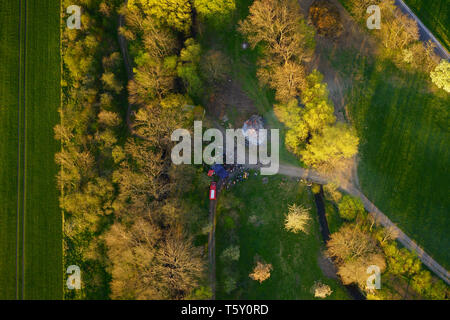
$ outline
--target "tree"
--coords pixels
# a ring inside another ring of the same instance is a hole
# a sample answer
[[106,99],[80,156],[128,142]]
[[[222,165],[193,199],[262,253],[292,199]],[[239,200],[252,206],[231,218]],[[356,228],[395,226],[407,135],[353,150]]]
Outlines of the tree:
[[356,216],[365,214],[365,210],[362,201],[358,198],[353,197],[349,195],[345,195],[341,200],[338,205],[339,211],[340,216],[345,219],[348,220],[354,220]]
[[381,32],[377,32],[377,34],[380,38],[384,47],[388,49],[400,51],[406,48],[419,40],[419,32],[417,23],[407,15],[402,13],[400,9],[396,7],[393,0],[386,0],[388,1],[383,1],[379,4],[383,21],[383,26]]
[[446,91],[450,93],[450,62],[444,59],[442,59],[438,66],[430,74],[432,81],[438,88],[441,88]]
[[368,279],[367,268],[372,265],[377,265],[382,273],[386,267],[386,262],[383,253],[371,235],[365,231],[358,224],[345,224],[337,232],[332,234],[327,244],[327,255],[335,259],[338,267],[338,273],[341,277],[344,284],[357,283],[361,288],[365,288],[367,277]]
[[307,84],[301,95],[301,100],[305,107],[302,112],[303,120],[306,124],[311,134],[314,133],[321,132],[326,127],[334,123],[336,119],[334,115],[334,107],[329,99],[327,84],[323,82],[323,75],[315,69],[306,79]]
[[327,296],[331,295],[333,291],[331,289],[328,285],[324,284],[320,281],[316,281],[314,284],[313,288],[312,286],[312,290],[314,293],[314,297],[322,298],[326,298]]
[[168,292],[168,296],[173,299],[180,299],[187,295],[192,289],[196,287],[204,269],[204,262],[201,256],[202,249],[192,246],[192,239],[187,238],[179,232],[171,232],[157,253],[156,258],[158,262],[155,269],[156,276],[161,280],[160,287],[166,292]]
[[368,275],[367,270],[370,266],[374,265],[380,268],[380,272],[383,272],[386,268],[386,262],[384,257],[382,253],[379,252],[375,253],[371,253],[365,256],[359,257],[357,259],[351,260],[339,265],[337,274],[341,277],[343,284],[348,285],[352,283],[357,283],[361,289],[367,289],[366,285],[369,274]]
[[199,64],[201,56],[201,46],[192,38],[190,38],[185,41],[185,47],[181,51],[177,69],[178,76],[182,79],[185,85],[187,92],[193,97],[199,98],[203,90],[203,85],[199,73]]
[[197,12],[201,18],[215,23],[222,22],[231,15],[232,12],[236,9],[235,0],[194,0],[193,4]]
[[137,68],[134,80],[129,82],[128,87],[130,103],[139,105],[143,104],[147,104],[155,98],[161,99],[169,93],[175,87],[175,76],[176,74],[174,66],[160,61],[151,60]]
[[221,259],[224,261],[238,261],[240,256],[240,247],[238,246],[230,246],[223,251],[221,255]]
[[264,57],[258,61],[258,69],[257,74],[261,84],[268,85],[275,90],[279,101],[286,103],[292,98],[298,95],[304,84],[305,73],[303,63],[310,60],[314,45],[313,32],[304,20],[297,1],[291,0],[286,1],[274,0],[256,0],[252,5],[247,19],[239,23],[239,30],[248,40],[251,47],[262,46]]
[[257,263],[253,270],[253,273],[249,274],[250,278],[261,283],[269,278],[270,278],[270,273],[273,268],[271,264],[267,264],[259,261],[257,261]]
[[340,228],[338,232],[333,233],[330,237],[330,239],[327,243],[327,254],[331,257],[335,257],[338,263],[342,263],[362,257],[372,253],[378,252],[379,250],[376,245],[376,241],[367,233],[363,231],[357,225],[351,224],[346,224]]
[[288,103],[282,104],[274,104],[274,112],[278,119],[280,121],[285,124],[288,129],[287,133],[286,131],[285,141],[287,148],[296,155],[300,155],[301,151],[301,147],[304,142],[308,136],[308,129],[302,117],[302,110],[298,104],[297,99],[291,99]]
[[114,127],[118,126],[121,122],[120,116],[117,113],[109,111],[103,110],[98,114],[98,122],[108,127]]
[[308,165],[319,169],[330,168],[336,168],[342,160],[350,158],[356,154],[358,149],[359,140],[354,130],[344,123],[339,123],[333,126],[324,128],[322,133],[314,135],[304,151],[302,153],[302,160]]
[[118,94],[122,91],[123,87],[119,81],[116,78],[113,72],[106,72],[102,75],[101,79],[104,84],[106,89],[114,91],[117,95]]
[[336,183],[332,182],[323,186],[323,188],[325,195],[326,198],[333,201],[337,203],[338,202],[341,200],[342,196],[342,195],[338,190],[338,186]]
[[336,6],[330,2],[326,0],[316,0],[310,7],[309,11],[309,15],[313,23],[317,30],[318,34],[327,37],[338,37],[342,33],[343,27],[340,16],[339,12]]
[[[276,89],[276,99],[281,102],[287,102],[299,95],[300,91],[305,88],[305,71],[304,67],[300,64],[292,61],[288,61],[281,65],[276,66],[270,71],[272,72],[271,76],[267,77],[269,86]],[[260,78],[262,78],[260,71],[259,73]],[[265,68],[260,70],[266,70]]]
[[220,51],[211,49],[203,56],[200,62],[200,69],[202,74],[205,81],[211,84],[220,84],[226,81],[228,76],[231,72],[230,67],[231,63],[228,57]]
[[307,228],[311,218],[309,213],[309,209],[305,208],[306,207],[295,205],[297,204],[293,204],[288,206],[288,213],[285,218],[285,229],[294,233],[303,232],[308,234]]
[[140,218],[135,221],[130,230],[128,230],[121,224],[117,222],[113,224],[111,228],[105,235],[105,240],[108,251],[108,256],[111,262],[111,271],[112,280],[110,284],[111,288],[111,298],[116,299],[161,299],[165,296],[159,292],[155,283],[154,264],[157,245],[162,236],[161,231],[150,221]]
[[308,59],[311,55],[313,33],[311,29],[306,26],[297,1],[263,0],[255,0],[250,8],[250,12],[246,20],[239,22],[239,31],[246,36],[252,48],[255,48],[258,44],[262,44],[268,51],[269,56],[282,64],[290,60],[302,62]]
[[140,7],[142,8],[145,14],[155,17],[160,24],[165,24],[177,30],[187,34],[189,32],[192,22],[192,13],[191,2],[188,0],[128,0],[128,8],[135,10]]

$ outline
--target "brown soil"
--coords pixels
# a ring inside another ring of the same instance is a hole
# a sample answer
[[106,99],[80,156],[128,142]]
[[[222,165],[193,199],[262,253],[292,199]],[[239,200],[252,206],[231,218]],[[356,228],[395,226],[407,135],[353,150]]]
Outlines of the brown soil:
[[208,113],[210,117],[221,121],[228,119],[228,122],[232,124],[234,128],[241,127],[250,116],[258,113],[258,112],[252,100],[243,91],[239,82],[235,80],[229,79],[221,87],[216,89],[214,93],[210,94],[207,105]]

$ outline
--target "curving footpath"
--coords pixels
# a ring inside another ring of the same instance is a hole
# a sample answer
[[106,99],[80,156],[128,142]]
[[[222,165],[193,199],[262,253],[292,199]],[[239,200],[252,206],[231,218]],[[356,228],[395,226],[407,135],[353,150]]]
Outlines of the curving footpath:
[[[395,229],[398,235],[397,240],[401,243],[408,249],[415,252],[424,265],[425,265],[439,277],[449,285],[450,285],[450,275],[448,271],[439,264],[420,247],[400,229],[367,198],[359,189],[352,185],[345,186],[341,185],[340,189],[348,193],[353,196],[360,198],[362,201],[366,210],[382,225],[387,228],[389,227]],[[280,164],[280,166],[278,174],[286,175],[286,176],[303,178],[319,184],[325,184],[333,180],[322,175],[313,170],[287,165]]]

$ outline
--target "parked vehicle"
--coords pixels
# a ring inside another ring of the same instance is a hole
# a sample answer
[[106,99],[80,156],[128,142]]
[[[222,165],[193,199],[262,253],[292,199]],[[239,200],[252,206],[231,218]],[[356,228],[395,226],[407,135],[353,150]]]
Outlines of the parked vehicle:
[[216,182],[212,182],[210,186],[209,199],[212,200],[216,200]]

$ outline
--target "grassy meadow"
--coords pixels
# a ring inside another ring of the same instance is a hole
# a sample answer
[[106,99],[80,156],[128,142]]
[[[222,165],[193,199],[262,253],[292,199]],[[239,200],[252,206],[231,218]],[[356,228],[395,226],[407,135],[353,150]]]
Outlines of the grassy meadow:
[[0,133],[1,137],[0,144],[0,254],[0,299],[15,299],[16,295],[16,247],[18,179],[18,133],[19,101],[20,97],[19,92],[19,52],[20,36],[19,32],[20,8],[18,1],[0,1],[0,37],[2,41],[0,48],[0,100]]
[[[251,174],[249,179],[239,183],[229,190],[222,191],[217,208],[216,251],[217,275],[217,299],[315,299],[311,289],[315,282],[320,281],[330,286],[333,292],[327,299],[348,299],[347,292],[336,280],[325,277],[318,264],[319,255],[324,246],[319,231],[319,227],[313,195],[309,189],[297,181],[277,176],[269,176],[267,185],[262,182],[262,177]],[[284,220],[288,205],[293,203],[301,204],[311,209],[311,218],[308,234],[301,233],[295,234],[284,229]],[[261,283],[253,280],[249,277],[258,257],[273,266],[270,278]],[[232,261],[221,258],[222,252],[231,245],[240,247],[240,256],[238,261]],[[225,291],[226,280],[233,277],[236,281],[236,288],[229,293]]]
[[[0,2],[0,13],[2,44],[0,51],[1,66],[0,75],[0,115],[2,139],[0,146],[0,175],[2,183],[0,187],[0,263],[0,299],[62,299],[62,218],[58,203],[59,192],[56,187],[56,177],[57,169],[54,159],[54,153],[61,147],[54,139],[53,126],[60,121],[57,111],[60,104],[60,58],[59,54],[60,10],[60,2],[52,0],[37,1],[17,1],[10,0]],[[19,39],[19,21],[22,17],[22,31]],[[16,289],[16,275],[18,279]]]
[[62,267],[62,216],[58,201],[59,193],[56,184],[57,167],[54,160],[55,153],[60,150],[60,144],[54,138],[53,128],[59,121],[59,115],[57,111],[60,105],[60,1],[50,0],[28,2],[27,55],[27,85],[26,90],[27,106],[27,141],[26,189],[25,250],[25,299],[61,299],[63,290]]

